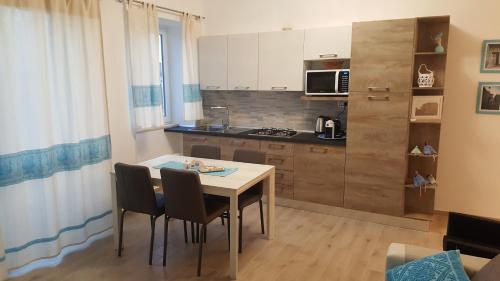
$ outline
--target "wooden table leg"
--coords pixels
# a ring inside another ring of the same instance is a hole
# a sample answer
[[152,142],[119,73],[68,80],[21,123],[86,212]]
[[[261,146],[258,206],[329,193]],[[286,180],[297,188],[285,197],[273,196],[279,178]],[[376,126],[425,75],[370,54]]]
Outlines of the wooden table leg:
[[114,249],[118,251],[119,237],[120,214],[119,210],[122,208],[121,207],[118,203],[116,191],[116,178],[115,174],[111,173],[111,184],[112,206],[113,228],[113,235]]
[[264,189],[267,190],[267,238],[270,240],[274,239],[275,235],[275,170],[273,169],[268,177],[264,181]]
[[236,191],[230,196],[230,217],[229,221],[230,225],[230,276],[232,280],[236,280],[238,271],[238,195]]

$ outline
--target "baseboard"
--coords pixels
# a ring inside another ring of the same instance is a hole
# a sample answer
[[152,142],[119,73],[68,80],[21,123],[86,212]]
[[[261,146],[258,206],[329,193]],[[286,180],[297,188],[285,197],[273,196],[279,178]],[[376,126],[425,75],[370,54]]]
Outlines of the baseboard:
[[275,200],[276,205],[286,207],[320,213],[342,217],[350,218],[362,221],[366,221],[386,225],[415,230],[429,232],[431,221],[386,215],[338,207],[314,203],[276,197]]

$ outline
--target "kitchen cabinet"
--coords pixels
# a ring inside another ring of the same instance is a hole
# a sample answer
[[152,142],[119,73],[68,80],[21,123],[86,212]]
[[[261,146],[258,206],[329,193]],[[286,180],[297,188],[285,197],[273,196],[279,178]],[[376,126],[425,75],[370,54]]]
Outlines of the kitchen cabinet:
[[351,56],[351,41],[352,27],[350,26],[344,26],[324,28],[307,29],[305,32],[304,47],[304,60],[314,60],[350,58]]
[[343,207],[344,189],[345,148],[339,147],[304,144],[296,144],[294,147],[294,199],[297,200],[312,202],[329,205]]
[[352,30],[352,44],[350,68],[350,92],[378,91],[385,92],[409,92],[412,86],[413,51],[414,47],[415,26],[416,22],[415,19],[405,19],[401,20],[391,20],[353,23]]
[[304,91],[303,80],[303,72],[304,68],[303,59],[304,30],[287,31],[259,33],[259,62],[258,89],[262,91]]
[[258,50],[258,33],[250,34],[228,35],[228,90],[250,90],[254,91],[258,89],[258,59],[259,55]]
[[228,36],[207,36],[205,37],[200,37],[198,42],[199,52],[199,68],[200,90],[227,90],[228,88],[227,80],[228,74]]
[[294,187],[293,176],[294,172],[293,149],[294,145],[293,143],[270,141],[260,141],[260,150],[266,154],[266,164],[275,166],[275,170],[276,196],[281,198],[294,199]]
[[211,136],[197,135],[183,134],[183,155],[188,156],[192,155],[191,154],[191,147],[194,145],[205,145],[220,146],[220,138],[218,137]]

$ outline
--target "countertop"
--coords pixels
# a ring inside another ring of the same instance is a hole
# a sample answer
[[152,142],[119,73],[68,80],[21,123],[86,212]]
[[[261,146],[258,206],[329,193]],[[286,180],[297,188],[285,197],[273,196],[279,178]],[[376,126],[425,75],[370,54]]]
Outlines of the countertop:
[[248,139],[264,140],[271,141],[290,142],[295,143],[316,144],[320,145],[341,146],[346,146],[346,140],[325,140],[317,138],[317,136],[312,133],[306,132],[298,132],[298,134],[290,138],[284,137],[261,136],[249,135],[247,134],[254,129],[248,128],[243,128],[237,127],[222,131],[213,130],[209,131],[207,130],[190,127],[180,126],[173,127],[164,129],[165,132],[169,132],[191,134],[204,135],[224,137],[228,137]]

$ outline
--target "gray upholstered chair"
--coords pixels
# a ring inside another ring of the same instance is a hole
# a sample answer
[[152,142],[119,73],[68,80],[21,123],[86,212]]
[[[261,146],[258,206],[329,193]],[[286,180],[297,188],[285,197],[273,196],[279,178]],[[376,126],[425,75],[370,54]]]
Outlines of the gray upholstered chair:
[[202,187],[200,181],[199,174],[193,171],[162,168],[160,171],[164,193],[166,197],[165,204],[165,225],[164,238],[163,261],[163,266],[166,266],[166,257],[168,234],[168,222],[169,218],[174,218],[193,222],[201,226],[198,236],[200,236],[197,276],[201,275],[201,269],[203,241],[206,243],[207,224],[223,214],[225,212],[229,210],[229,204],[225,202],[207,197],[203,195]]

